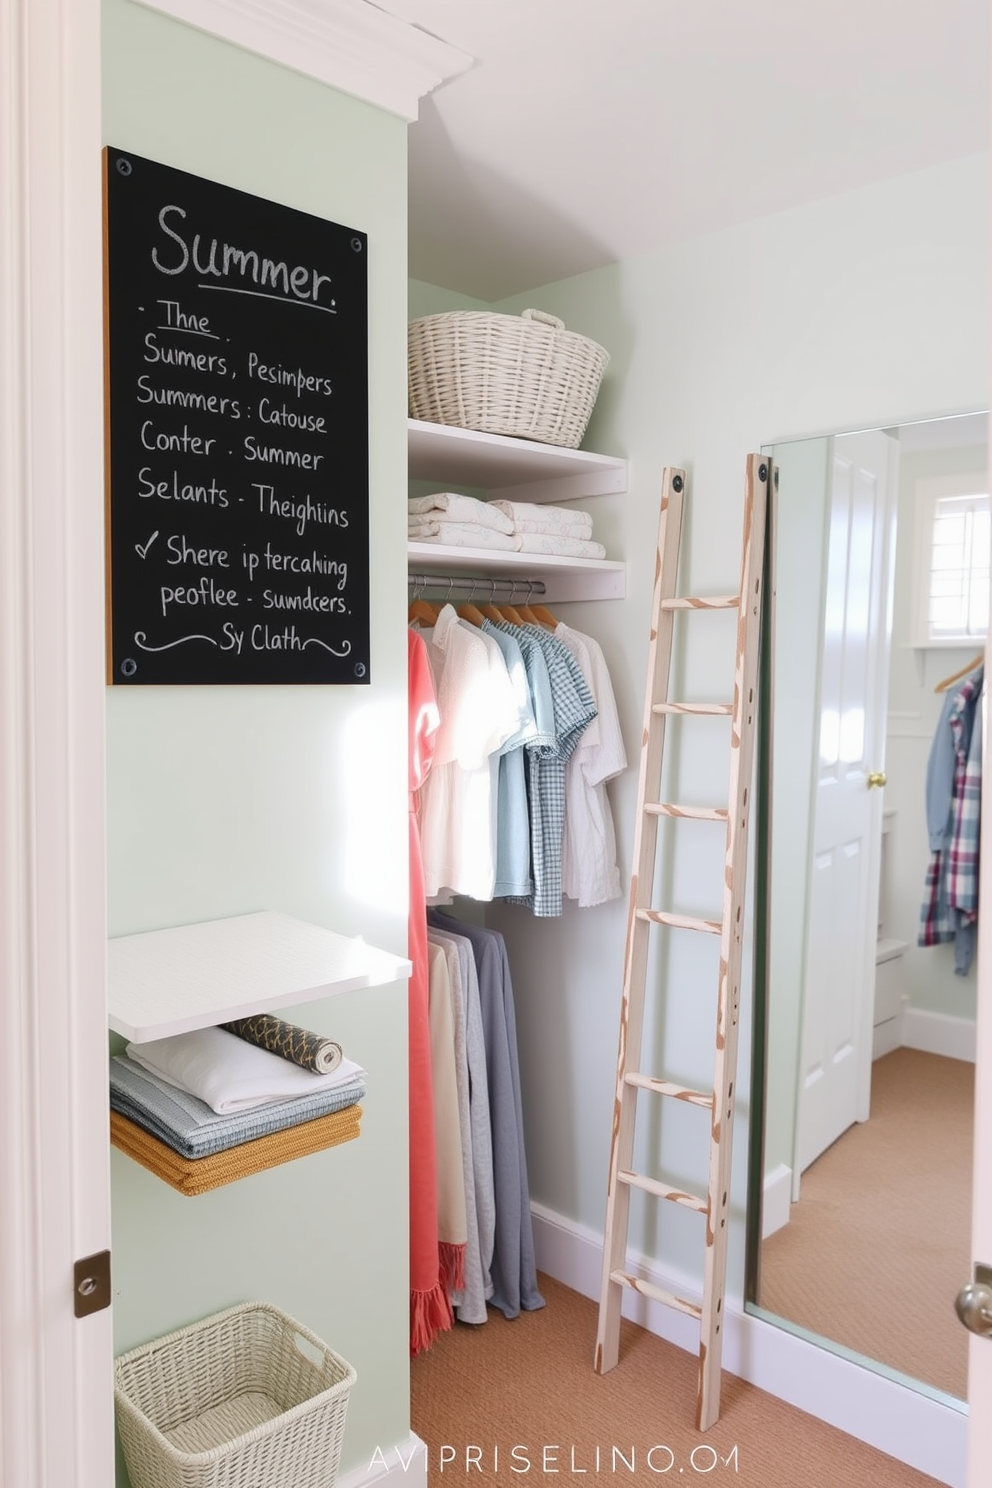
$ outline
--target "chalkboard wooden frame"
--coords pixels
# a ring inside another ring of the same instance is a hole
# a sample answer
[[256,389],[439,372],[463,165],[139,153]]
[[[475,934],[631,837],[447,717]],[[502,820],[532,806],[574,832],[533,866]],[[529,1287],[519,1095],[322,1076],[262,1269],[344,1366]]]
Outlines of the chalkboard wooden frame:
[[367,684],[370,680],[368,460],[368,241],[365,233],[108,146],[104,152],[107,465],[107,680],[114,684]]

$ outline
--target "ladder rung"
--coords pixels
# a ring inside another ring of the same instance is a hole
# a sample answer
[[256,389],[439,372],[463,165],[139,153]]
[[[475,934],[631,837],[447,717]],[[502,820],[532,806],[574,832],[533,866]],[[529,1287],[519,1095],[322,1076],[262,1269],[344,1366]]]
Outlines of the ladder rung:
[[706,1213],[709,1207],[707,1200],[629,1170],[620,1170],[617,1175],[618,1181],[640,1189],[658,1198],[671,1201],[700,1213]]
[[652,712],[659,714],[720,716],[733,716],[733,704],[713,703],[659,703],[652,706]]
[[640,1278],[617,1269],[610,1272],[611,1281],[629,1288],[653,1300],[672,1307],[696,1319],[701,1318],[702,1310],[701,1306],[679,1297]]
[[695,930],[718,935],[723,933],[722,921],[713,921],[661,911],[639,908],[636,912],[637,918],[653,923],[684,929]]
[[718,596],[674,597],[661,600],[660,604],[661,610],[718,610],[739,608],[740,600],[738,594]]
[[726,808],[697,807],[667,803],[645,803],[643,810],[649,814],[676,818],[727,822],[729,813]]
[[713,1110],[715,1101],[714,1093],[695,1090],[670,1082],[636,1072],[631,1072],[624,1075],[625,1084],[644,1089],[656,1094],[681,1100]]

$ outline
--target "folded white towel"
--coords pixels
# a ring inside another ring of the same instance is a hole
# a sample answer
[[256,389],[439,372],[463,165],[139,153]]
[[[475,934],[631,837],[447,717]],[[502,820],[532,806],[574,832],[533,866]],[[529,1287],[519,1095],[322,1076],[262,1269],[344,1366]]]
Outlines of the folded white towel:
[[585,519],[568,526],[557,524],[553,521],[546,521],[539,519],[517,519],[514,528],[515,533],[549,535],[582,540],[591,540],[593,530],[592,519],[588,513],[576,513],[576,516]]
[[[490,505],[511,520],[516,531],[554,532],[566,536],[588,539],[592,532],[592,518],[589,513],[568,508],[551,505],[496,500]],[[522,524],[541,523],[540,527],[529,527]]]
[[513,532],[513,521],[493,503],[488,503],[473,497],[456,493],[439,493],[408,500],[408,513],[410,517],[430,517],[436,519],[436,513],[444,520],[461,523],[473,523],[507,534]]
[[524,533],[516,536],[517,550],[522,552],[590,559],[603,559],[606,554],[605,548],[601,543],[561,536]]
[[227,1114],[334,1089],[351,1078],[361,1068],[344,1056],[333,1073],[321,1076],[216,1027],[210,1027],[143,1043],[128,1043],[126,1050],[128,1057],[164,1081],[200,1098],[218,1114]]
[[518,551],[519,537],[468,523],[437,522],[424,519],[418,522],[410,521],[408,525],[408,537],[414,542],[432,542],[442,545],[475,548],[487,548],[505,551]]

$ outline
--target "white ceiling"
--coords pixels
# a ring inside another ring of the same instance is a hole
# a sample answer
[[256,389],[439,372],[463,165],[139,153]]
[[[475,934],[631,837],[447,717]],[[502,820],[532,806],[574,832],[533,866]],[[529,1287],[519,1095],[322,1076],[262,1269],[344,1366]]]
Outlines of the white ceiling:
[[472,54],[476,64],[421,101],[419,119],[410,126],[410,274],[485,300],[495,300],[602,264],[649,252],[668,243],[988,149],[988,0],[541,0],[374,0],[383,9]]

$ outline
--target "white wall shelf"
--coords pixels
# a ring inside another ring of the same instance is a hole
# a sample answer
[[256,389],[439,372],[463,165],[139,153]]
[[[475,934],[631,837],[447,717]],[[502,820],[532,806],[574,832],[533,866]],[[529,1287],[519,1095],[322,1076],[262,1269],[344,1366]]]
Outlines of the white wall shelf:
[[[483,490],[489,498],[555,504],[586,497],[625,492],[629,470],[626,459],[414,420],[408,420],[409,477]],[[526,600],[528,583],[540,583],[544,589],[533,589],[534,597],[556,602],[621,598],[625,595],[626,563],[610,560],[574,559],[548,555],[446,547],[435,543],[408,543],[408,565],[411,573],[434,575],[439,583],[427,587],[433,592],[450,578],[464,597],[472,580],[518,581],[518,599]],[[478,587],[478,597],[485,598],[485,587]]]
[[108,946],[108,991],[110,1028],[133,1042],[144,1042],[366,987],[384,985],[410,977],[410,961],[370,946],[359,937],[345,936],[277,912],[262,912],[109,939]]
[[627,491],[628,465],[625,459],[525,440],[412,420],[408,421],[409,477],[484,489],[491,499],[507,499],[537,503],[560,503],[581,498]]

